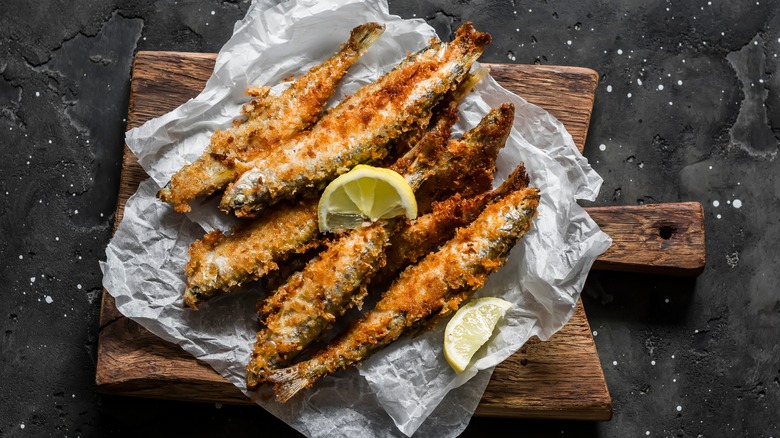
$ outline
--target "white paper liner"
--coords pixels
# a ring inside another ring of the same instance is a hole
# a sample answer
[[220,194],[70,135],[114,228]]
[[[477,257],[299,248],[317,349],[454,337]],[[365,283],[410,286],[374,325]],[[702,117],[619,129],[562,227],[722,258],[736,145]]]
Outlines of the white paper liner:
[[[180,215],[154,195],[184,163],[197,159],[215,129],[227,128],[247,98],[242,91],[250,84],[277,84],[283,77],[304,72],[334,53],[355,26],[375,20],[388,26],[384,35],[350,70],[333,102],[387,71],[409,52],[425,47],[435,31],[422,20],[405,20],[389,14],[386,0],[298,1],[287,2],[270,8],[259,2],[252,6],[218,56],[214,72],[201,94],[173,111],[128,132],[127,143],[151,178],[143,182],[125,207],[124,218],[107,249],[103,283],[123,314],[207,363],[246,393],[245,370],[257,329],[254,303],[263,291],[236,293],[211,301],[196,313],[184,308],[181,299],[186,280],[183,274],[189,244],[203,235],[203,229],[226,228],[231,223],[211,205],[197,206],[189,216]],[[541,188],[542,197],[535,225],[512,252],[505,267],[490,277],[477,296],[498,296],[514,303],[496,334],[468,371],[456,376],[442,355],[443,322],[433,330],[413,338],[403,338],[368,359],[362,366],[330,376],[283,406],[274,401],[269,388],[260,389],[257,403],[307,436],[410,436],[418,431],[420,436],[454,436],[463,431],[476,408],[495,365],[519,349],[534,334],[546,340],[569,320],[593,260],[612,243],[575,201],[595,199],[602,181],[580,154],[562,124],[544,111],[505,90],[489,77],[462,103],[456,134],[475,126],[490,108],[508,101],[516,104],[515,126],[498,160],[497,185],[523,160],[534,186]]]

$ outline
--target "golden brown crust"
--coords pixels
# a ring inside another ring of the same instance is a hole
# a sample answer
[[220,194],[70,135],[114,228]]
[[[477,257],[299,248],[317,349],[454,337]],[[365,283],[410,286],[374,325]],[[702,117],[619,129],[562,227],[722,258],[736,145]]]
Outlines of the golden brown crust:
[[177,211],[184,212],[191,210],[188,204],[195,197],[208,195],[225,187],[241,174],[235,166],[236,160],[242,161],[251,160],[281,146],[294,136],[306,130],[318,120],[323,108],[350,67],[381,34],[384,27],[376,23],[368,23],[353,29],[349,42],[344,44],[339,52],[301,77],[279,96],[270,96],[270,87],[251,87],[245,92],[254,98],[241,109],[245,120],[236,120],[230,129],[217,131],[212,135],[210,143],[199,160],[184,167],[172,177],[171,182],[157,195],[164,201],[174,204]]
[[539,200],[538,190],[531,188],[512,192],[487,207],[474,222],[458,231],[455,237],[436,252],[427,256],[418,264],[404,271],[382,297],[373,310],[354,323],[345,333],[310,359],[288,368],[269,372],[256,379],[274,382],[277,398],[283,402],[321,377],[360,362],[373,351],[394,341],[417,325],[434,316],[451,314],[477,289],[483,285],[488,275],[503,265],[509,252],[520,237],[530,228]]
[[481,53],[489,38],[471,28],[461,32],[449,46],[436,41],[428,48],[411,56],[374,83],[366,85],[325,115],[312,129],[308,135],[300,137],[282,150],[278,149],[259,159],[238,165],[243,174],[225,192],[220,207],[223,211],[232,212],[240,217],[252,216],[262,209],[280,200],[322,188],[328,181],[347,171],[356,164],[379,161],[387,155],[392,141],[411,129],[422,120],[430,118],[432,107],[455,83],[465,76],[471,65]]
[[315,238],[318,234],[316,200],[305,200],[292,205],[277,209],[254,221],[239,226],[234,232],[227,236],[218,231],[207,234],[203,240],[194,242],[190,248],[190,259],[185,269],[188,279],[187,287],[184,294],[185,304],[194,309],[202,302],[215,295],[228,292],[250,281],[256,280],[279,268],[276,264],[295,254],[302,253],[323,242]]

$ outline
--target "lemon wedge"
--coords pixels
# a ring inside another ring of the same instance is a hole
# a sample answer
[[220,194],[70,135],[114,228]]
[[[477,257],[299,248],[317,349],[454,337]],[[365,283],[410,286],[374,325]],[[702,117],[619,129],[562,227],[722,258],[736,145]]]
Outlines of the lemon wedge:
[[471,302],[459,309],[447,325],[444,334],[444,355],[450,365],[458,374],[466,369],[477,350],[489,340],[497,323],[511,306],[510,302],[494,297],[486,297]]
[[404,178],[393,170],[365,165],[357,165],[350,171],[338,177],[327,186],[319,201],[318,208],[319,231],[325,232],[356,228],[366,220],[374,221],[404,215],[411,220],[417,216],[417,203],[412,189]]

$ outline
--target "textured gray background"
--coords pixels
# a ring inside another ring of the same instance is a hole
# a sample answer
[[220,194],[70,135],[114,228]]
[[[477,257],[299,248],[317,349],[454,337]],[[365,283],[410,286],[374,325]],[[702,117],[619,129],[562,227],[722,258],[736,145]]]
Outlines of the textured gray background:
[[[780,77],[775,75],[780,49],[779,2],[704,0],[686,2],[652,1],[433,1],[391,0],[391,11],[404,17],[424,17],[446,40],[465,18],[494,36],[484,61],[572,65],[594,68],[602,74],[585,153],[605,180],[597,205],[622,205],[693,200],[705,205],[708,265],[698,280],[593,272],[583,297],[614,403],[615,417],[607,423],[527,421],[474,418],[465,435],[546,436],[780,436],[780,291],[778,140],[780,133]],[[247,1],[116,1],[28,2],[0,0],[0,325],[0,436],[282,435],[295,433],[260,409],[98,396],[93,389],[101,276],[98,265],[110,236],[115,205],[132,59],[135,50],[218,51],[248,7]]]

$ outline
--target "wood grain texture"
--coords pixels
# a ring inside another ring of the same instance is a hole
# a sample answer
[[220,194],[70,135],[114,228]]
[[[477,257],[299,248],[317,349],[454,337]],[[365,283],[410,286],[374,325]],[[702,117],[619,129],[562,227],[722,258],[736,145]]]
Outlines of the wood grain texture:
[[596,207],[587,209],[588,213],[613,240],[611,247],[594,262],[594,268],[599,269],[691,276],[701,274],[705,265],[704,211],[700,203],[695,202],[619,207]]
[[[570,322],[547,342],[532,339],[520,351],[498,366],[477,410],[477,415],[594,420],[607,420],[612,416],[611,401],[582,303],[578,302],[576,310]],[[110,295],[104,293],[101,315],[96,382],[98,392],[134,396],[230,403],[252,403],[232,385],[207,366],[198,362],[177,346],[161,340],[118,312]],[[564,123],[581,150],[584,144],[598,76],[592,70],[568,67],[492,65],[493,74],[504,86],[549,111]],[[164,114],[198,93],[211,73],[214,55],[164,52],[138,52],[133,69],[128,128],[138,126],[149,119]],[[116,217],[119,222],[126,201],[146,175],[126,148]]]

